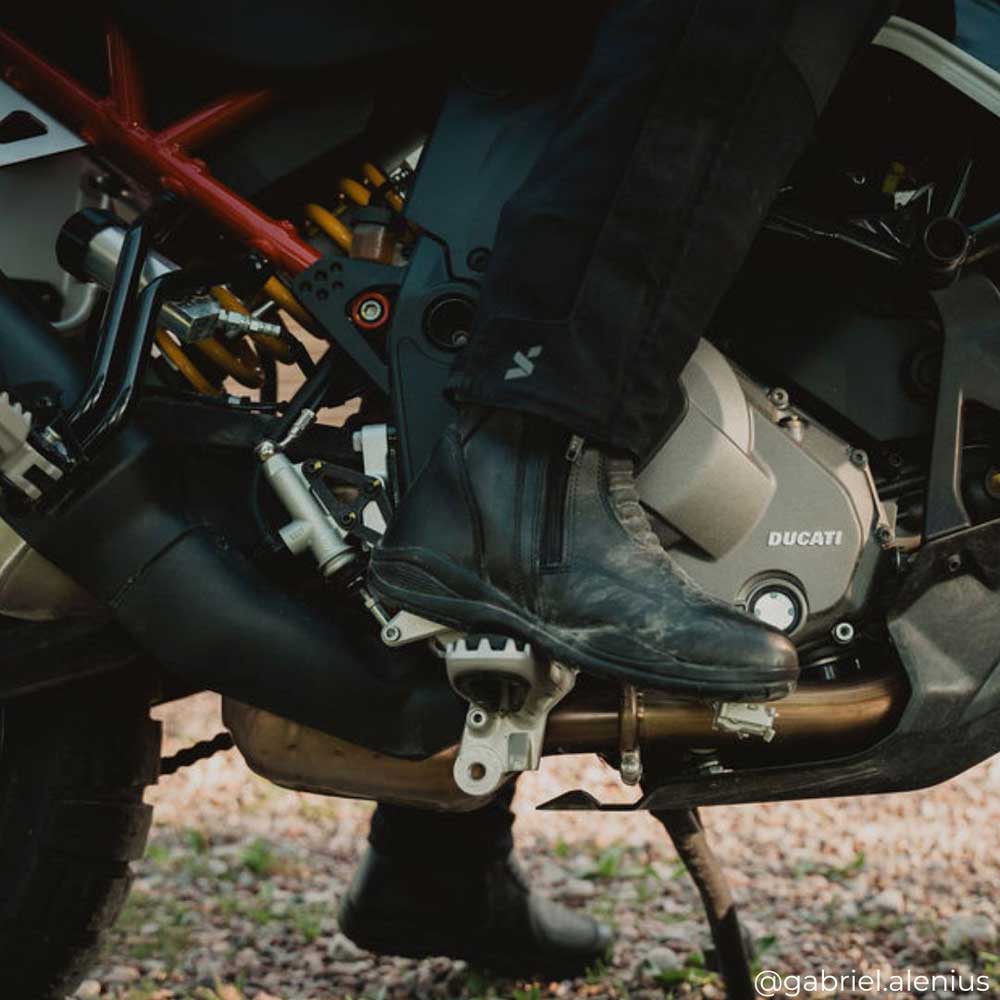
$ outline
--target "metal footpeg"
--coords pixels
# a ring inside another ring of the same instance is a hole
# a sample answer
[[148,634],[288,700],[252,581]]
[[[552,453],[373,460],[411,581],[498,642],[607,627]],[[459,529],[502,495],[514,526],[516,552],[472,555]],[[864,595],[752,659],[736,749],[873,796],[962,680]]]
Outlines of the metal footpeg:
[[455,690],[471,702],[453,771],[456,783],[463,792],[478,796],[494,793],[510,774],[538,768],[542,753],[545,729],[549,713],[569,692],[575,684],[577,672],[557,662],[535,656],[530,646],[504,636],[462,637],[447,645],[445,655],[449,678]]
[[29,440],[32,429],[32,414],[10,398],[7,392],[0,392],[0,473],[15,487],[32,500],[40,499],[42,490],[31,477],[39,473],[51,481],[62,477],[63,470],[51,462],[34,447]]

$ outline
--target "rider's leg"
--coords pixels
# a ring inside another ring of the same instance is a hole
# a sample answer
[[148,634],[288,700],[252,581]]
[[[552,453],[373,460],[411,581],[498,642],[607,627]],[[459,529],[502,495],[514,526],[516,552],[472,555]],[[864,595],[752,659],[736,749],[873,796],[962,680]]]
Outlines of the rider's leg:
[[373,951],[417,957],[445,954],[516,974],[538,973],[561,978],[580,973],[604,957],[611,942],[611,932],[588,916],[556,905],[528,887],[513,856],[511,799],[514,791],[513,782],[484,808],[465,814],[446,814],[379,804],[373,816],[368,850],[340,907],[340,928],[354,942]]
[[[523,635],[554,656],[599,674],[708,697],[759,700],[786,694],[798,673],[794,648],[785,637],[699,592],[678,575],[651,530],[634,489],[631,459],[648,451],[667,431],[679,374],[746,253],[767,208],[811,134],[816,116],[853,52],[876,25],[886,0],[620,0],[605,17],[562,124],[524,185],[505,208],[483,292],[478,329],[452,384],[463,411],[410,492],[372,561],[371,586],[388,601],[454,625]],[[572,464],[565,460],[571,433],[589,444]]]

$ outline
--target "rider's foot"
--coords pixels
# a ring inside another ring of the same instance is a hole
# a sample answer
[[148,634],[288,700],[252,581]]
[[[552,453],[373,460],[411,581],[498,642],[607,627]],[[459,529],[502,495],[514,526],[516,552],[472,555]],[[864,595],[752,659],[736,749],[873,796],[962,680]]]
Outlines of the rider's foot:
[[574,977],[605,958],[613,939],[609,929],[588,916],[564,908],[530,891],[513,857],[447,869],[390,858],[369,848],[341,905],[338,919],[342,932],[358,946],[374,952],[415,958],[444,955],[513,976],[541,975],[559,979]]
[[605,677],[708,699],[759,701],[784,696],[794,687],[798,672],[796,649],[787,637],[704,593],[683,576],[661,546],[638,500],[631,461],[588,446],[570,461],[568,434],[537,418],[504,410],[468,410],[449,428],[373,554],[369,579],[373,591],[387,602],[459,629],[507,634],[526,639],[553,658]]

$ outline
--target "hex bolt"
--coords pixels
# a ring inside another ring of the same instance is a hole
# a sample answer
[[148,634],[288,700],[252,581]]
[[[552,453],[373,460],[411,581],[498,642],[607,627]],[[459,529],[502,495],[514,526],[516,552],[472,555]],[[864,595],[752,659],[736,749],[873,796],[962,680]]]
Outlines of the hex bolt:
[[956,553],[951,555],[947,558],[946,565],[948,572],[953,574],[958,572],[962,566],[962,559],[961,555]]
[[880,546],[885,547],[887,546],[893,541],[894,537],[892,530],[886,525],[880,525],[876,528],[875,537]]
[[382,631],[382,636],[383,642],[390,644],[397,642],[401,637],[401,632],[397,625],[387,624]]
[[786,409],[789,405],[789,394],[784,388],[778,387],[774,387],[768,393],[768,398],[773,405],[780,409]]
[[384,306],[378,299],[372,298],[368,298],[361,302],[358,307],[358,314],[366,323],[374,323],[379,321],[382,317],[384,313]]
[[852,464],[859,468],[865,468],[868,463],[868,457],[866,452],[862,449],[852,448],[849,452],[849,458]]
[[855,634],[855,630],[853,626],[850,622],[844,621],[836,624],[832,630],[832,635],[834,639],[838,644],[845,645],[853,641]]

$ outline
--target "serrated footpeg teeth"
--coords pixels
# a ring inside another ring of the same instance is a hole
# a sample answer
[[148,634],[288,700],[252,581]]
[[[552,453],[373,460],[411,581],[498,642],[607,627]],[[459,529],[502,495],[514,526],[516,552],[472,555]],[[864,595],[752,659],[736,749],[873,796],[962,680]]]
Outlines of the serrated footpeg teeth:
[[456,785],[470,796],[492,795],[512,774],[537,769],[541,758],[548,715],[575,685],[577,671],[555,661],[536,655],[529,644],[510,637],[494,635],[465,635],[446,644],[445,657],[449,678],[456,691],[470,702],[459,751],[453,770]]

